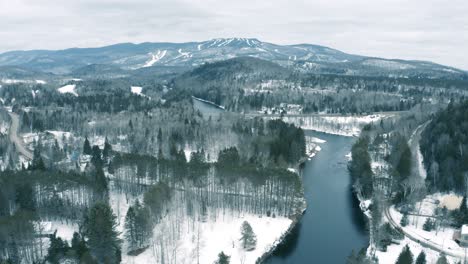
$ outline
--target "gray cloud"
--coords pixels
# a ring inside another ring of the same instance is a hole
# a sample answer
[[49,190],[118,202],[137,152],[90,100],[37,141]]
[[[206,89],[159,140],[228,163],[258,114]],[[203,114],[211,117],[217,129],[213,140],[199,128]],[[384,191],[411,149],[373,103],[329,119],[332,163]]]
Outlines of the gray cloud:
[[449,2],[441,0],[345,0],[338,1],[328,0],[278,0],[274,1],[258,0],[239,0],[235,1],[219,0],[22,0],[14,1],[0,0],[0,51],[23,49],[62,49],[60,48],[99,46],[121,42],[170,41],[179,42],[203,40],[219,37],[255,37],[265,41],[282,44],[310,43],[328,46],[350,53],[391,58],[429,60],[461,68],[468,69],[468,2],[464,0],[453,0]]

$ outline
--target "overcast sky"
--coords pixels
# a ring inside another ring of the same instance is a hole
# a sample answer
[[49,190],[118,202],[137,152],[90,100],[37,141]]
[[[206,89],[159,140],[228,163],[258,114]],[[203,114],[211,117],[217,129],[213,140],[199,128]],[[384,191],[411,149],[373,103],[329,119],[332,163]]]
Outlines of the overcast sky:
[[468,0],[301,0],[85,0],[0,0],[0,52],[22,49],[60,49],[72,47],[91,47],[124,42],[157,42],[166,41],[175,42],[198,41],[221,37],[251,37],[278,44],[288,44],[307,43],[324,45],[350,53],[391,58],[428,60],[457,67],[468,70]]

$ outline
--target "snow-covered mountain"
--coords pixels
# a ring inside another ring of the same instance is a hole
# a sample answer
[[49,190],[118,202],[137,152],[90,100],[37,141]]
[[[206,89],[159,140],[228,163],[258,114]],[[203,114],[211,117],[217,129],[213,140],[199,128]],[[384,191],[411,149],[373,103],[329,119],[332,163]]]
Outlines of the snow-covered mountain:
[[114,66],[123,70],[134,70],[156,66],[187,67],[194,67],[205,63],[247,56],[268,60],[300,71],[330,74],[359,75],[403,77],[444,78],[467,79],[467,73],[457,69],[428,62],[381,59],[349,54],[333,49],[321,46],[308,44],[288,45],[279,45],[260,41],[253,38],[222,38],[199,42],[177,43],[144,43],[138,44],[126,43],[96,48],[76,48],[54,51],[43,50],[21,51],[14,51],[0,54],[0,66],[18,66],[31,69],[58,74],[67,74],[78,69],[94,64]]

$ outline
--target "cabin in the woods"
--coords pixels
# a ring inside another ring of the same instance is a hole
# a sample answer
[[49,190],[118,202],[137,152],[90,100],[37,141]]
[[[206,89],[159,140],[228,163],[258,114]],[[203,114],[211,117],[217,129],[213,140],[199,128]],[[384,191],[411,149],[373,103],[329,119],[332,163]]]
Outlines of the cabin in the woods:
[[454,233],[453,238],[454,240],[460,244],[460,246],[464,247],[468,247],[468,224],[466,224],[462,226],[461,230]]

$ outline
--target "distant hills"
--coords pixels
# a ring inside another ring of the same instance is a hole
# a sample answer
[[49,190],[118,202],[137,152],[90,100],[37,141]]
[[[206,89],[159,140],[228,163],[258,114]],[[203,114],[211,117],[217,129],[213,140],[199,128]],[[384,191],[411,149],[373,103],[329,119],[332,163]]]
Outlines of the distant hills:
[[143,43],[139,44],[125,43],[97,48],[75,48],[54,51],[48,50],[13,51],[0,54],[0,77],[5,76],[13,77],[17,74],[25,75],[27,71],[57,74],[61,75],[78,75],[82,76],[108,74],[115,76],[121,76],[137,70],[139,72],[153,72],[146,69],[155,67],[163,70],[167,66],[173,71],[177,69],[190,69],[208,62],[213,62],[240,57],[253,57],[276,63],[291,70],[310,73],[347,75],[410,78],[440,78],[468,80],[468,73],[458,69],[429,62],[421,61],[393,60],[349,54],[331,48],[309,44],[287,45],[273,44],[250,38],[223,38],[200,42],[174,43]]

